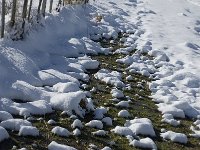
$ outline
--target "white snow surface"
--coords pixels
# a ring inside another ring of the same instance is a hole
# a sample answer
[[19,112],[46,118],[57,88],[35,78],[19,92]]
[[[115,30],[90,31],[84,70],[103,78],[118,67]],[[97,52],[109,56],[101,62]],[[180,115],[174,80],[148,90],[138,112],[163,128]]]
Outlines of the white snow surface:
[[63,136],[67,137],[72,134],[67,130],[68,129],[61,127],[57,126],[53,128],[51,132],[59,136]]
[[6,129],[17,131],[19,131],[22,125],[23,126],[32,126],[32,125],[29,121],[21,119],[7,119],[9,120],[2,121],[0,124],[0,126],[4,127]]
[[159,135],[165,139],[171,140],[171,141],[185,144],[187,143],[188,139],[186,135],[182,133],[177,133],[172,131],[168,131],[164,133],[161,133],[161,135]]
[[18,136],[39,136],[39,131],[36,127],[28,126],[21,126],[18,134],[20,135]]
[[135,147],[142,148],[152,149],[157,150],[157,147],[153,140],[147,137],[148,138],[144,138],[139,140],[134,140],[129,144]]
[[9,135],[5,128],[4,128],[0,126],[0,142],[4,140],[9,138]]
[[85,126],[91,127],[92,128],[103,129],[103,123],[101,121],[97,120],[91,120],[91,121],[85,124]]
[[48,146],[48,150],[78,150],[76,148],[69,146],[61,144],[56,143],[58,142],[52,141]]

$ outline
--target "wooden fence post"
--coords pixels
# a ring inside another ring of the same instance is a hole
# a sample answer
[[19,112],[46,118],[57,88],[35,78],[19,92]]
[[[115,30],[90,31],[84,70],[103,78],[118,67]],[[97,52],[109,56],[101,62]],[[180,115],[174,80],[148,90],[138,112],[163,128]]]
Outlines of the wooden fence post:
[[40,11],[42,3],[42,0],[39,0],[39,3],[37,11],[38,15],[40,15]]
[[54,0],[50,0],[50,1],[49,13],[52,13],[53,1]]
[[42,7],[42,16],[45,17],[46,4],[47,0],[43,0]]
[[22,32],[20,36],[22,40],[23,38],[25,27],[25,21],[27,14],[27,12],[28,0],[24,0],[23,8],[22,15],[23,22],[22,25]]
[[28,0],[24,0],[23,8],[22,15],[22,19],[25,20],[27,15],[27,12]]
[[4,36],[5,22],[5,10],[6,12],[5,8],[5,4],[6,0],[2,0],[2,8],[1,21],[1,38],[5,37]]
[[12,9],[11,17],[10,26],[13,27],[15,23],[16,9],[17,4],[17,0],[13,0]]
[[30,21],[31,12],[32,6],[32,0],[30,0],[29,8],[28,13],[28,21]]

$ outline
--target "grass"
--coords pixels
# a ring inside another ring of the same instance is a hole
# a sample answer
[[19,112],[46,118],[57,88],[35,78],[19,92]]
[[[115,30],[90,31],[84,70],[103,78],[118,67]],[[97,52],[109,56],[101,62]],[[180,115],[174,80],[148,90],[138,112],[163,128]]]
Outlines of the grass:
[[[69,145],[82,150],[87,150],[90,146],[91,143],[96,145],[98,148],[102,148],[105,146],[109,146],[109,143],[113,142],[115,143],[111,148],[115,150],[129,150],[138,149],[129,145],[128,139],[124,138],[109,131],[117,125],[123,126],[126,121],[126,119],[118,117],[117,114],[122,108],[116,108],[112,100],[111,102],[112,97],[110,93],[112,86],[100,81],[94,78],[94,74],[99,70],[89,70],[90,82],[88,82],[88,90],[93,88],[91,87],[97,87],[97,91],[92,94],[92,98],[96,107],[104,106],[105,107],[109,107],[109,112],[105,115],[114,118],[112,127],[107,126],[106,125],[104,129],[110,133],[105,137],[101,137],[92,135],[91,132],[97,131],[97,129],[93,129],[88,127],[84,127],[81,131],[81,135],[78,137],[73,136],[67,137],[62,137],[54,135],[51,131],[54,126],[60,126],[66,128],[70,131],[72,131],[71,125],[73,120],[69,119],[69,116],[61,115],[61,112],[57,110],[50,114],[46,114],[45,116],[33,116],[37,118],[43,117],[43,119],[32,122],[40,131],[40,136],[36,138],[32,137],[20,137],[17,132],[9,131],[10,139],[6,140],[0,144],[0,149],[3,150],[11,149],[15,144],[17,149],[18,148],[26,147],[27,149],[40,150],[46,150],[48,145],[51,141],[55,141],[59,143]],[[187,135],[191,132],[189,128],[193,121],[188,119],[181,119],[181,125],[177,127],[174,127],[162,122],[161,121],[162,116],[160,112],[158,112],[157,107],[150,97],[151,93],[148,87],[148,83],[152,80],[142,75],[130,73],[125,70],[126,66],[122,64],[116,63],[116,59],[122,56],[119,54],[115,54],[113,55],[106,56],[104,55],[92,56],[92,58],[98,60],[101,64],[99,69],[103,68],[122,72],[126,72],[122,78],[125,83],[127,83],[126,79],[125,81],[126,76],[131,75],[133,76],[133,81],[128,81],[132,88],[131,90],[124,90],[124,94],[131,98],[130,108],[127,109],[131,115],[130,119],[134,119],[134,117],[144,118],[149,118],[153,123],[153,124],[157,137],[153,139],[157,145],[158,149],[167,150],[176,150],[199,149],[199,140],[195,138],[189,137],[189,142],[185,145],[162,140],[159,135],[162,128],[163,128],[177,132],[185,133]],[[110,40],[103,40],[99,41],[103,47],[108,47],[112,46],[114,49],[114,51],[122,46],[119,41],[120,37],[122,37],[121,33],[119,37],[116,41],[116,44],[110,44]],[[85,123],[93,119],[93,114],[89,112],[84,119],[79,118]],[[48,119],[53,119],[58,123],[53,126],[47,124]],[[141,87],[136,86],[140,83],[143,86]],[[133,54],[135,50],[130,53]],[[148,57],[145,53],[144,55]]]

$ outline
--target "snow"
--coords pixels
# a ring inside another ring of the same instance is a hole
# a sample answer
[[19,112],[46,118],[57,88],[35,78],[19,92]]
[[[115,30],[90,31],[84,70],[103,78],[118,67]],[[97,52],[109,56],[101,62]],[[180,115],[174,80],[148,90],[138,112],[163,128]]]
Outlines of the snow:
[[176,126],[180,125],[180,121],[175,120],[172,114],[165,114],[161,117],[164,118],[160,121],[165,122],[172,125],[172,126]]
[[67,137],[72,134],[66,129],[62,127],[57,126],[55,127],[50,131],[53,133],[59,136],[63,136]]
[[47,123],[51,125],[57,124],[55,123],[57,122],[52,119],[50,119],[50,121],[49,119]]
[[53,86],[54,91],[60,92],[61,93],[76,92],[80,90],[79,86],[75,83],[73,82],[68,82],[64,83],[58,83],[54,85]]
[[130,117],[130,113],[126,110],[122,110],[118,113],[118,117],[124,117],[125,118]]
[[128,108],[129,106],[129,101],[121,101],[116,104],[114,105],[118,107]]
[[143,148],[152,149],[156,150],[157,148],[157,147],[153,140],[147,137],[148,138],[144,138],[139,140],[134,140],[129,144],[135,147]]
[[9,138],[9,135],[5,128],[4,128],[0,126],[0,142],[2,142],[4,140]]
[[13,116],[9,113],[5,111],[0,111],[0,121],[4,121],[9,119],[13,119]]
[[21,119],[7,119],[9,120],[2,121],[0,124],[0,126],[4,127],[6,129],[17,131],[19,131],[22,125],[23,126],[32,126],[32,125],[29,121]]
[[109,147],[107,146],[102,149],[100,150],[113,150]]
[[74,120],[71,126],[73,128],[79,128],[79,129],[83,128],[83,126],[82,122],[78,119]]
[[94,135],[97,136],[106,136],[108,133],[108,131],[103,130],[99,130],[91,133]]
[[119,135],[124,136],[131,135],[132,136],[134,134],[131,129],[127,127],[117,126],[115,128],[111,130],[113,132]]
[[74,137],[75,136],[77,136],[81,135],[81,131],[79,129],[75,129],[73,132]]
[[20,136],[39,136],[39,131],[36,127],[28,126],[21,126],[18,134]]
[[48,146],[48,150],[59,150],[57,149],[62,150],[78,150],[70,146],[59,144],[54,141],[52,141]]
[[112,118],[108,117],[106,117],[102,119],[102,122],[106,124],[108,126],[112,126]]
[[103,129],[103,123],[101,121],[97,120],[91,120],[91,121],[85,124],[85,126],[91,127],[92,128]]
[[132,132],[137,135],[141,134],[142,135],[146,135],[154,137],[156,136],[155,132],[153,128],[153,126],[151,120],[150,120],[147,118],[135,118],[137,119],[130,120],[125,123],[125,126],[129,128],[129,130],[130,128]]
[[78,92],[63,93],[53,96],[50,100],[50,102],[53,107],[53,108],[65,111],[67,111],[67,113],[72,114],[72,111],[76,111],[74,112],[79,115],[81,117],[83,117],[84,113],[82,109],[81,109],[79,105],[80,101],[86,97],[84,93],[81,91],[76,91]]
[[97,69],[99,66],[99,62],[96,60],[92,60],[91,58],[85,57],[80,58],[82,59],[78,58],[80,59],[79,62],[82,66],[83,65],[84,68],[88,70],[89,69]]
[[123,98],[124,96],[123,92],[120,90],[116,89],[112,89],[111,92],[113,98]]
[[109,72],[109,71],[105,69],[102,69],[100,70],[94,75],[95,77],[96,78],[106,83],[106,84],[110,84],[116,87],[123,87],[125,86],[123,82],[121,80],[121,75],[120,73],[115,71]]
[[101,106],[100,108],[96,108],[94,111],[94,119],[102,119],[102,118],[105,116],[103,115],[107,113],[107,109]]
[[188,142],[188,139],[186,135],[182,133],[177,133],[172,131],[168,131],[164,133],[161,133],[160,136],[165,139],[171,140],[171,141],[185,144]]

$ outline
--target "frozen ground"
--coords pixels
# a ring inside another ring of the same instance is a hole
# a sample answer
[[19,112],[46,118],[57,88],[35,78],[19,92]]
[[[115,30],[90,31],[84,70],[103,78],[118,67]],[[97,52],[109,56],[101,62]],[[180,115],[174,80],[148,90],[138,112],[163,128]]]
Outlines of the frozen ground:
[[[0,124],[1,130],[0,141],[6,141],[9,137],[28,136],[48,137],[48,143],[43,144],[50,149],[80,149],[82,143],[76,143],[79,137],[85,140],[91,135],[93,140],[106,136],[110,141],[102,142],[101,148],[107,149],[121,147],[125,142],[125,147],[132,146],[140,148],[161,149],[168,141],[175,142],[175,148],[179,148],[181,143],[185,149],[190,147],[200,135],[200,68],[198,64],[200,57],[200,12],[199,14],[200,4],[199,0],[167,0],[163,1],[157,0],[101,0],[82,6],[68,6],[62,9],[60,13],[47,14],[42,27],[38,25],[37,30],[32,30],[24,41],[12,41],[8,38],[0,40]],[[84,146],[95,149],[95,144],[85,142]],[[68,142],[60,140],[63,136],[73,141]],[[149,99],[149,89],[152,93]],[[122,139],[126,140],[119,144]],[[86,133],[88,137],[84,137]]]

